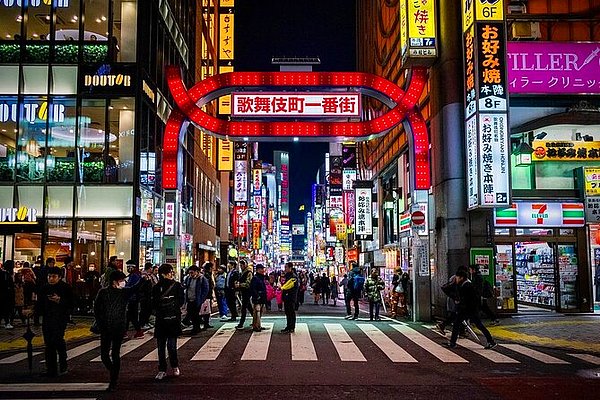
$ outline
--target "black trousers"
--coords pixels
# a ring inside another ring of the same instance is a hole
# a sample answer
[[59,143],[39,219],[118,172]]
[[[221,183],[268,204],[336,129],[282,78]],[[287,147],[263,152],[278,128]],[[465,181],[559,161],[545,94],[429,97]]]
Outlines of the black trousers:
[[246,296],[247,295],[242,295],[241,315],[239,323],[239,326],[243,326],[246,318],[247,312],[249,312],[251,317],[253,314],[253,310],[251,302],[251,298],[250,295]]
[[322,304],[324,305],[329,303],[330,293],[329,291],[322,291]]
[[225,294],[227,306],[230,312],[232,318],[234,319],[238,317],[237,310],[237,301],[235,291],[226,290]]
[[455,344],[457,340],[461,327],[464,321],[468,319],[482,332],[486,339],[488,344],[495,342],[490,333],[481,321],[477,313],[470,314],[459,312],[453,325],[452,334],[450,341],[450,343]]
[[101,335],[101,346],[100,350],[102,362],[109,372],[110,374],[110,382],[114,384],[117,382],[120,370],[120,351],[123,339],[124,332],[115,333],[111,332],[103,332]]
[[284,310],[286,317],[286,329],[291,330],[295,330],[296,320],[296,311],[295,307],[296,301],[294,300],[285,300],[283,301],[284,305]]
[[58,365],[61,372],[67,370],[67,354],[66,343],[64,339],[66,326],[64,327],[42,327],[45,346],[45,353],[46,367],[49,374],[55,374],[58,372],[57,365],[57,355],[58,357]]
[[[382,302],[377,301],[377,302],[370,300],[369,302],[369,306],[370,320],[373,320],[374,316],[376,318],[374,319],[379,319],[379,314],[381,303]],[[375,310],[375,315],[374,313]]]
[[196,305],[195,301],[192,302],[188,301],[187,304],[187,311],[186,320],[191,321],[192,325],[193,332],[198,332],[200,329],[201,318],[199,314],[199,311],[200,307]]
[[346,293],[345,294],[344,298],[346,309],[346,315],[350,315],[352,314],[351,305],[351,298],[350,294]]
[[139,322],[140,326],[143,326],[148,324],[150,320],[150,318],[152,311],[152,307],[151,300],[149,299],[142,299],[140,302],[140,307]]
[[127,312],[127,328],[129,328],[129,324],[131,323],[136,331],[140,330],[141,328],[139,316],[139,309],[140,303],[136,301],[134,302],[130,302],[128,303]]
[[158,337],[157,340],[158,351],[159,365],[159,371],[166,372],[167,368],[166,351],[168,351],[169,361],[172,368],[177,368],[178,366],[177,341],[177,337]]

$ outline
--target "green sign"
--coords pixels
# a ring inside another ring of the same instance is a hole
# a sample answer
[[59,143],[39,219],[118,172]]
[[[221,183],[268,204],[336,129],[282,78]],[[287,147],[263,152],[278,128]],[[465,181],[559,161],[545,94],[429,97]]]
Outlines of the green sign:
[[481,273],[484,280],[488,281],[493,288],[495,285],[494,256],[494,248],[470,248],[470,265],[478,265]]

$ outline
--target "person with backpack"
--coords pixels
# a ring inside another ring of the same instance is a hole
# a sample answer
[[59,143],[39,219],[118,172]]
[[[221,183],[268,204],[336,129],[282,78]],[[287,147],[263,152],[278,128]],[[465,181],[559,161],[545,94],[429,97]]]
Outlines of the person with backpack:
[[365,283],[365,279],[363,275],[363,270],[359,268],[357,264],[355,264],[353,269],[350,273],[347,285],[349,290],[350,300],[352,301],[354,308],[354,313],[351,320],[355,320],[358,319],[359,313],[359,300]]
[[152,299],[156,317],[154,335],[157,341],[159,364],[159,371],[155,378],[157,380],[163,380],[167,375],[166,349],[168,351],[170,364],[173,370],[173,375],[177,377],[180,373],[177,351],[177,338],[182,335],[181,324],[181,307],[184,301],[184,295],[182,287],[178,282],[174,280],[175,273],[173,267],[169,264],[163,264],[157,269],[160,277],[159,281],[152,290]]
[[381,291],[384,289],[385,285],[383,281],[379,276],[378,271],[373,271],[370,276],[366,281],[365,286],[365,290],[369,303],[369,307],[370,321],[377,320],[375,321],[380,321],[379,312],[382,300],[381,295]]
[[[440,322],[436,324],[437,329],[444,335],[446,327],[456,322],[457,314],[457,303],[459,300],[458,286],[456,282],[456,275],[452,275],[448,281],[448,282],[441,286],[441,290],[446,294],[447,298],[446,306],[447,312],[447,316],[445,320]],[[459,266],[457,271],[466,271],[466,268],[463,266]]]
[[261,317],[264,311],[264,308],[267,301],[267,289],[265,281],[266,280],[265,271],[265,266],[262,264],[256,264],[256,273],[251,280],[250,289],[251,296],[253,307],[253,316],[252,327],[254,332],[259,332],[263,329],[261,323]]
[[217,269],[217,273],[215,277],[215,286],[214,290],[220,318],[221,321],[227,321],[228,308],[226,302],[225,294],[226,280],[226,268],[224,265],[220,265]]
[[282,286],[282,296],[284,305],[284,309],[286,317],[286,327],[280,333],[294,333],[296,322],[296,311],[295,304],[296,306],[299,285],[297,275],[294,274],[293,269],[293,265],[291,262],[287,262],[284,269],[285,273],[284,278],[285,282]]
[[493,289],[488,281],[484,280],[478,265],[469,265],[469,271],[470,281],[471,281],[480,299],[481,309],[488,317],[492,322],[493,325],[497,325],[499,321],[496,315],[489,307],[488,303],[488,299],[493,298]]
[[237,320],[237,291],[236,284],[239,279],[240,275],[235,261],[228,261],[228,270],[227,274],[225,278],[225,297],[226,301],[230,314],[230,319],[227,321],[234,322]]

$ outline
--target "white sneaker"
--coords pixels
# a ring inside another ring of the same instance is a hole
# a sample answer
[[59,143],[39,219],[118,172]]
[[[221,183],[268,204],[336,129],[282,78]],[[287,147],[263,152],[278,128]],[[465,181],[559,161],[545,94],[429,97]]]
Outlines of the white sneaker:
[[220,321],[226,321],[230,318],[227,316],[222,316],[220,319]]
[[177,366],[176,368],[173,368],[173,375],[177,377],[178,376],[180,376],[180,370]]
[[167,374],[168,373],[162,371],[158,372],[158,373],[155,378],[156,380],[160,380],[164,379],[167,375]]
[[5,329],[13,329],[14,327],[9,323],[7,324],[5,324]]

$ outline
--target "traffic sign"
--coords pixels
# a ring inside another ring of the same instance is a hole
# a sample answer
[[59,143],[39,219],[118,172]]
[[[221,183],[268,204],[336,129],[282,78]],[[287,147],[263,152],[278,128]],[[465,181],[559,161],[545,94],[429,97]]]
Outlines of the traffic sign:
[[418,211],[414,211],[411,216],[411,220],[413,224],[419,226],[425,224],[425,215],[422,211],[416,210]]

